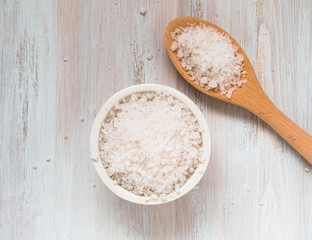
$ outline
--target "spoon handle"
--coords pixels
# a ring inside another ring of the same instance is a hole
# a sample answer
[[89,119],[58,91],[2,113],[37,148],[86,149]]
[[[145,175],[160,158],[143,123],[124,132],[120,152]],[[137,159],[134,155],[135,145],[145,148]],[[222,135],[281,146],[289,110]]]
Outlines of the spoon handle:
[[269,99],[266,95],[261,97],[250,110],[252,112],[264,121],[269,125],[297,151],[312,165],[312,137],[308,134],[291,120],[274,105]]

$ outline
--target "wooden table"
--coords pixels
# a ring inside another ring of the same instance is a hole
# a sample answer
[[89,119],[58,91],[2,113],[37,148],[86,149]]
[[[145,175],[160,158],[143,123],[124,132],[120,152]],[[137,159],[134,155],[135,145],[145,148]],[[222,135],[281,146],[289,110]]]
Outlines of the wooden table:
[[[252,114],[243,109],[205,96],[188,85],[175,70],[166,53],[164,43],[164,31],[169,21],[180,16],[195,16],[214,22],[230,33],[244,48],[266,93],[275,104],[308,133],[312,135],[312,16],[312,2],[308,0],[293,1],[252,0],[168,1],[121,1],[17,0],[13,1],[0,0],[0,137],[0,235],[2,240],[19,239],[161,239],[312,239],[312,171],[312,167],[268,126]],[[92,123],[98,110],[111,95],[124,88],[138,83],[157,83],[174,87],[193,99],[204,113],[212,133],[212,154],[208,170],[197,188],[179,200],[160,206],[142,206],[130,203],[118,198],[103,185],[89,159],[89,139]]]

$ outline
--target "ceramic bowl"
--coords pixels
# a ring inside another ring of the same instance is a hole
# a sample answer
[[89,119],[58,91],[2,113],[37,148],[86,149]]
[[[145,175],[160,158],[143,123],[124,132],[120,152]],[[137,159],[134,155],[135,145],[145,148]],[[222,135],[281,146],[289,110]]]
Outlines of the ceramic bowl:
[[[211,147],[211,138],[209,129],[206,121],[202,113],[192,100],[182,93],[175,89],[163,85],[151,84],[141,84],[126,88],[118,92],[106,101],[98,113],[93,124],[90,142],[91,154],[91,158],[94,162],[95,169],[103,182],[110,190],[118,196],[124,199],[134,203],[149,205],[154,205],[169,202],[177,199],[189,192],[192,188],[196,186],[206,171],[210,157]],[[156,198],[158,199],[151,199],[146,197],[138,196],[133,193],[126,190],[119,185],[115,184],[113,180],[108,176],[99,157],[99,142],[98,144],[99,135],[102,123],[113,106],[124,98],[134,93],[138,93],[139,92],[162,92],[167,93],[177,99],[178,99],[187,105],[197,119],[201,129],[203,130],[202,134],[203,142],[203,159],[205,159],[198,167],[193,174],[181,188],[176,192],[167,195],[166,199]]]

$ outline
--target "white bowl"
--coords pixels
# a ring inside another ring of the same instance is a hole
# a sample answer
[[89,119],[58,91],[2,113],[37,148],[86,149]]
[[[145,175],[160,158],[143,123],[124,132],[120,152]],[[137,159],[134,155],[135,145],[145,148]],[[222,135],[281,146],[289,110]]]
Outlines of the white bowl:
[[[118,196],[124,199],[134,203],[150,205],[154,205],[172,201],[181,197],[192,189],[200,180],[205,172],[210,158],[211,146],[211,140],[209,128],[203,115],[194,102],[182,93],[172,88],[163,85],[151,84],[142,84],[126,88],[118,92],[106,101],[106,102],[102,107],[97,115],[92,128],[90,143],[91,153],[91,158],[94,162],[95,169],[106,186],[114,193]],[[176,192],[169,194],[165,200],[159,198],[150,200],[150,198],[138,196],[133,193],[126,190],[119,185],[115,184],[113,180],[108,176],[99,157],[99,146],[98,142],[101,124],[106,117],[111,108],[122,99],[134,93],[141,92],[165,92],[185,103],[193,113],[197,119],[202,130],[203,144],[203,157],[204,161],[198,165],[198,167],[193,174],[181,188]]]

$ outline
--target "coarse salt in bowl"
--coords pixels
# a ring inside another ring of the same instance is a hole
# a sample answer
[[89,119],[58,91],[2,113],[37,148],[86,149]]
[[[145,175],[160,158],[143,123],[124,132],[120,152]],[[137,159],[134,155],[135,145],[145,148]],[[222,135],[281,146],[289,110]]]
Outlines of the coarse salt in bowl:
[[[203,115],[193,101],[183,94],[175,89],[163,85],[151,84],[142,84],[126,88],[118,92],[109,99],[107,101],[102,107],[97,115],[92,128],[90,143],[91,153],[91,158],[94,162],[95,169],[102,180],[107,187],[118,196],[124,199],[134,203],[149,205],[154,205],[169,202],[181,197],[195,187],[202,177],[207,167],[209,161],[211,148],[211,140],[209,128]],[[153,196],[155,197],[138,195],[131,191],[129,191],[124,188],[108,175],[107,169],[104,168],[103,162],[100,156],[100,151],[102,151],[100,145],[101,132],[103,128],[103,123],[109,116],[113,108],[124,99],[135,94],[142,94],[147,92],[164,94],[180,101],[192,112],[200,128],[202,141],[202,155],[201,160],[192,174],[180,188],[168,194],[161,194],[161,196]]]

